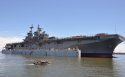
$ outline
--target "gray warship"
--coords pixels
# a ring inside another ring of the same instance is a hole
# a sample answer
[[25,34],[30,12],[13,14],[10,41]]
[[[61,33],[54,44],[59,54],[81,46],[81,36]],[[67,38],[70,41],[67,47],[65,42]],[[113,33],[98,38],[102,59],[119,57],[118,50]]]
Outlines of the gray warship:
[[33,30],[33,26],[30,27],[30,31],[27,34],[27,35],[23,41],[23,42],[14,43],[10,43],[6,44],[3,50],[2,49],[2,53],[7,54],[24,54],[33,55],[50,56],[73,56],[90,57],[113,57],[113,52],[116,46],[120,43],[124,41],[125,39],[124,37],[118,34],[112,34],[100,33],[93,36],[86,36],[80,35],[81,36],[64,37],[66,38],[49,37],[49,36],[44,30],[43,32],[43,28],[40,28],[39,24],[38,27],[36,31],[34,33]]

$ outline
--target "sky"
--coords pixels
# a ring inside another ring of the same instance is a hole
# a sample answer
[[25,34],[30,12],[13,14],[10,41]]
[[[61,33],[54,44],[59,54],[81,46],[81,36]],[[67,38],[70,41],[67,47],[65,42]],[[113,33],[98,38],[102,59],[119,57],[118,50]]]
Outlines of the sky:
[[[66,37],[78,35],[94,35],[98,33],[107,33],[112,34],[117,33],[123,36],[125,36],[125,0],[0,0],[0,45],[2,48],[3,44],[14,41],[20,41],[25,38],[26,34],[29,30],[29,28],[33,23],[34,27],[33,31],[35,31],[37,27],[38,23],[50,36],[62,37]],[[122,43],[119,49],[124,49],[125,45],[125,43]]]

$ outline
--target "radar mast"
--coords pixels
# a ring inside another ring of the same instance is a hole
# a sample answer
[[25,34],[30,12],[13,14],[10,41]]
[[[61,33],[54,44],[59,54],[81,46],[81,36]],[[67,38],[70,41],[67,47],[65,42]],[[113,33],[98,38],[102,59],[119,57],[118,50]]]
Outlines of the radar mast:
[[38,25],[38,32],[41,32],[42,31],[39,24]]
[[34,27],[33,26],[33,23],[30,28],[31,29],[30,32],[31,34]]

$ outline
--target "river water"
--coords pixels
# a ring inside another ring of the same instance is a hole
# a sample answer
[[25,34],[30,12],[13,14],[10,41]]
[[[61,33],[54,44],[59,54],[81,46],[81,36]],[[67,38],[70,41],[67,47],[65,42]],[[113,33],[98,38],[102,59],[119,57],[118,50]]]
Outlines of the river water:
[[[35,57],[29,56],[11,55],[5,55],[0,53],[0,77],[125,77],[125,55],[113,55],[118,58],[87,58],[69,57],[39,57],[33,56]],[[47,60],[51,63],[50,64],[44,65],[34,65],[31,63],[35,60]]]

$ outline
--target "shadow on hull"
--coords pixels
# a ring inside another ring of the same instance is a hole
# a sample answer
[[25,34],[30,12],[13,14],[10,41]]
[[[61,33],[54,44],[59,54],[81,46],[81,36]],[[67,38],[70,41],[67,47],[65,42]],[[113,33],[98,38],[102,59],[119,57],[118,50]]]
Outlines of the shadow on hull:
[[81,57],[94,57],[107,58],[113,58],[112,54],[99,53],[81,53]]

